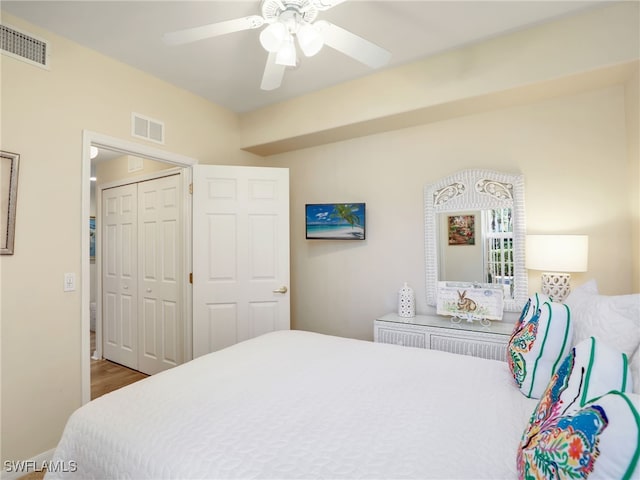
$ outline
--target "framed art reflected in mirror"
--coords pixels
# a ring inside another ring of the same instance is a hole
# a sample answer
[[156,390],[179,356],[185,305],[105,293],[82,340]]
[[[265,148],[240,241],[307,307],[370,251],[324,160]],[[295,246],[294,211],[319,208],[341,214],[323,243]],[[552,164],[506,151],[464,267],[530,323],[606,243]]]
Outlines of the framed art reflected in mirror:
[[16,218],[16,208],[19,156],[18,154],[2,151],[0,151],[0,230],[1,234],[0,243],[0,254],[5,255],[10,255],[14,253],[15,224]]

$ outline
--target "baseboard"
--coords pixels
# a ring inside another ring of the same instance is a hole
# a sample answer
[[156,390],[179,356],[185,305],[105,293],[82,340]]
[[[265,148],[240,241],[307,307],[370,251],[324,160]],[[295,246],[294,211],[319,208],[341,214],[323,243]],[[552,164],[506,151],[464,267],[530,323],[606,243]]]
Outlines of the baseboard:
[[43,464],[50,462],[52,460],[55,449],[51,449],[27,460],[17,461],[8,460],[3,463],[1,477],[2,480],[16,480],[21,477],[35,471],[41,471]]

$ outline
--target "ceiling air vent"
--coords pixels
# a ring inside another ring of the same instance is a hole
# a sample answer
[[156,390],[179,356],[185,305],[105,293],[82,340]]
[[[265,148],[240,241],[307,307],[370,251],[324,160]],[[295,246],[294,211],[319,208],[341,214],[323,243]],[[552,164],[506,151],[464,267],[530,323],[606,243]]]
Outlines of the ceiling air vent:
[[164,123],[136,113],[132,113],[132,136],[135,137],[144,139],[158,143],[164,144]]
[[0,25],[0,49],[2,53],[12,57],[43,68],[49,68],[49,42],[45,40],[37,38],[32,35],[10,26],[4,25]]

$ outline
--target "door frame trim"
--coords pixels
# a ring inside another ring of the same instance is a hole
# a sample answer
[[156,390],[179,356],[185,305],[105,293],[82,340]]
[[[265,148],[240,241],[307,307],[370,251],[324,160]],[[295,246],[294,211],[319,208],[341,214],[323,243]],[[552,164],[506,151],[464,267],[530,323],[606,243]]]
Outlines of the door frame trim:
[[[109,136],[88,130],[83,130],[82,135],[81,210],[81,276],[80,280],[81,298],[81,400],[83,405],[91,401],[90,370],[91,355],[90,348],[90,260],[89,256],[90,242],[89,222],[90,212],[90,181],[91,167],[90,146],[97,146],[127,155],[141,156],[149,159],[175,165],[185,169],[184,179],[188,186],[191,176],[191,167],[198,163],[197,159],[151,147],[138,143]],[[185,245],[185,269],[190,271],[191,265],[190,235],[191,227],[191,201],[186,201],[185,206],[185,238]],[[186,320],[191,319],[191,311],[190,286],[188,283],[189,295],[185,295]],[[185,349],[185,358],[190,358],[187,354]],[[185,196],[189,195],[186,187]],[[187,325],[191,322],[186,321]]]

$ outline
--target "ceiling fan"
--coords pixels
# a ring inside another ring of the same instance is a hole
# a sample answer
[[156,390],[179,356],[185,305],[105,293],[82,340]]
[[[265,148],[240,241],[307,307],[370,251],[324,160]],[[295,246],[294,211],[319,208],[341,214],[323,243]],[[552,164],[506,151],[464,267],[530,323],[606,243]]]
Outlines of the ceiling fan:
[[262,90],[274,90],[281,85],[286,67],[298,65],[298,58],[296,44],[305,56],[310,57],[318,53],[326,45],[372,68],[379,68],[389,61],[391,53],[367,40],[327,21],[321,20],[315,21],[319,12],[329,9],[347,0],[261,0],[261,15],[254,15],[177,31],[164,34],[163,39],[168,45],[180,45],[239,31],[259,28],[267,24],[260,34],[260,44],[269,52],[261,84]]

